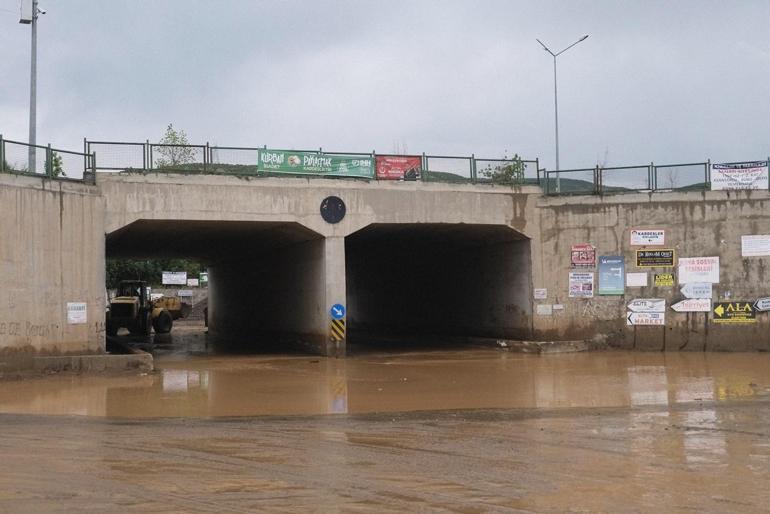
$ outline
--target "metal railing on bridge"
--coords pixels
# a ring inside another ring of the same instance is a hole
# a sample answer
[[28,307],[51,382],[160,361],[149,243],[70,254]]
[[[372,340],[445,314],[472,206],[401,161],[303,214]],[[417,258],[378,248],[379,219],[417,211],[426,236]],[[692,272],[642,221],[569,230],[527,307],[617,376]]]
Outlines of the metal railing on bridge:
[[[260,166],[260,152],[280,152],[334,157],[365,158],[377,165],[379,159],[416,159],[419,163],[419,171],[411,174],[405,173],[400,179],[456,183],[482,183],[487,182],[504,183],[495,172],[513,164],[514,160],[506,158],[476,158],[475,156],[415,155],[380,154],[375,151],[368,152],[326,151],[321,148],[310,150],[281,150],[269,149],[265,146],[259,147],[195,145],[171,145],[143,142],[90,141],[86,139],[84,143],[84,152],[89,153],[95,152],[99,154],[99,163],[96,169],[102,171],[203,173],[272,176],[282,175],[323,176],[339,178],[343,175],[332,173],[294,173],[284,170],[276,171]],[[539,185],[541,181],[541,169],[537,160],[521,160],[521,174],[511,183]],[[385,179],[373,166],[371,176],[356,175],[356,178]]]
[[[669,164],[657,165],[653,163],[636,166],[604,167],[598,166],[590,168],[563,170],[542,170],[542,186],[545,193],[551,195],[604,194],[630,192],[691,191],[711,190],[711,171],[711,160],[703,162]],[[770,165],[770,158],[766,161],[742,161],[728,163],[732,165],[750,164],[759,162]],[[770,182],[764,186],[770,190]]]
[[49,144],[45,146],[39,145],[31,145],[27,143],[5,139],[0,134],[0,173],[9,173],[34,176],[43,176],[54,179],[65,180],[70,180],[93,183],[95,179],[96,165],[96,158],[94,153],[83,153],[54,148]]

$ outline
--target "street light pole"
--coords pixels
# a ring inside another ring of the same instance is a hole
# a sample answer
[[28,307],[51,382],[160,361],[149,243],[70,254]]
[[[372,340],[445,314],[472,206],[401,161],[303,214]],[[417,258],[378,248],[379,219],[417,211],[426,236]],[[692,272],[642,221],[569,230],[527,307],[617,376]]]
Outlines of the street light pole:
[[31,24],[31,54],[30,77],[30,99],[29,122],[29,137],[28,172],[36,173],[36,149],[34,145],[36,144],[36,99],[37,65],[37,26],[39,14],[45,14],[45,11],[38,8],[38,0],[31,0],[31,12],[24,9],[24,5],[28,0],[23,0],[20,24]]
[[538,39],[536,39],[543,48],[546,51],[553,57],[554,77],[554,100],[555,122],[555,158],[557,175],[556,180],[556,192],[560,192],[560,174],[557,172],[560,170],[559,155],[559,141],[558,118],[558,107],[557,84],[557,63],[556,58],[563,53],[589,37],[587,34],[580,39],[557,53],[552,52],[543,42]]

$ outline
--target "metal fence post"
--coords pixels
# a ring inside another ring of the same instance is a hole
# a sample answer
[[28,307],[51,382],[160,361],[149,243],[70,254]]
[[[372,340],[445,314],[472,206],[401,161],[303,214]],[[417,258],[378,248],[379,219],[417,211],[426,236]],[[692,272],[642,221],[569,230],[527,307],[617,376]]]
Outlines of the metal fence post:
[[705,180],[704,189],[708,191],[711,187],[710,182],[711,182],[711,178],[710,174],[711,170],[711,163],[710,158],[708,158],[706,163],[705,176]]
[[0,172],[4,172],[5,170],[5,145],[2,134],[0,134]]
[[470,174],[471,180],[474,184],[475,183],[477,179],[477,175],[476,164],[475,154],[472,154],[469,162],[470,166]]
[[372,160],[372,166],[374,171],[374,175],[373,179],[378,180],[376,169],[376,150],[373,149],[371,154]]
[[545,168],[543,171],[545,183],[546,196],[550,194],[550,190],[549,173]]
[[51,144],[49,143],[46,150],[46,173],[49,177],[53,178],[54,177],[52,157],[52,153]]
[[657,190],[657,171],[654,166],[654,162],[651,162],[648,173],[648,185],[650,190],[653,191]]
[[603,171],[598,164],[595,166],[594,179],[594,188],[596,194],[603,194]]
[[428,166],[428,159],[425,153],[425,152],[422,153],[423,173],[420,180],[424,181],[428,181],[429,180],[428,175],[429,175]]
[[540,158],[536,158],[535,160],[536,168],[536,177],[538,185],[541,185],[540,178],[539,159]]
[[148,155],[148,159],[147,166],[145,170],[146,171],[148,171],[152,169],[154,164],[153,161],[153,150],[152,146],[149,142],[149,140],[147,140]]
[[204,149],[204,163],[203,161],[204,174],[207,170],[207,163],[210,163],[210,146],[208,140]]

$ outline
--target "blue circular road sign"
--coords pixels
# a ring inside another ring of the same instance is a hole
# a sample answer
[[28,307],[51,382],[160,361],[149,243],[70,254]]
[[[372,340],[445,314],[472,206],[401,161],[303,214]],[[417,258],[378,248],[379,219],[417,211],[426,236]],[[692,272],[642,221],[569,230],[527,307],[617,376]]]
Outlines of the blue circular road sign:
[[345,317],[346,310],[344,305],[338,303],[333,305],[330,310],[330,313],[333,319],[337,319],[337,320],[341,319]]

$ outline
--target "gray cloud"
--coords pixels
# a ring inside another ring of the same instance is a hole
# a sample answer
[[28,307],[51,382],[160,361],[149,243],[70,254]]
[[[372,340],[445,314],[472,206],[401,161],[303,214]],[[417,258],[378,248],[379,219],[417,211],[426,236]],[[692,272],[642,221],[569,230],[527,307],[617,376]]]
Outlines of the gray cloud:
[[[766,21],[770,16],[770,4],[763,1],[729,2],[509,2],[501,1],[289,2],[118,1],[102,2],[40,0],[48,12],[40,21],[39,40],[38,140],[79,149],[83,139],[158,140],[168,122],[186,130],[192,140],[223,144],[391,152],[395,141],[407,145],[410,151],[495,157],[507,151],[542,160],[550,169],[554,166],[552,61],[534,40],[539,38],[560,49],[587,33],[591,37],[559,58],[559,108],[562,168],[591,166],[606,155],[610,164],[765,158],[770,152],[766,126],[770,115],[770,42]],[[4,48],[0,78],[0,130],[7,137],[26,140],[29,67],[29,28],[16,22],[17,0],[0,0],[0,48]]]

